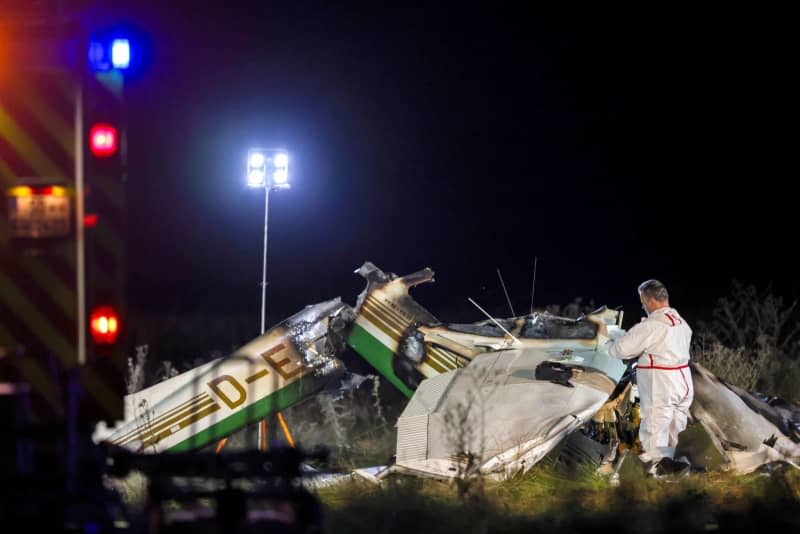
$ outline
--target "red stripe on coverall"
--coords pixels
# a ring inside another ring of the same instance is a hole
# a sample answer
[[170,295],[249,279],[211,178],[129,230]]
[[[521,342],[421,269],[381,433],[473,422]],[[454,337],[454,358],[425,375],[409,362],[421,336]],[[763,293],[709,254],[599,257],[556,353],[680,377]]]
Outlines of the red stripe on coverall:
[[684,369],[690,366],[686,364],[680,366],[674,367],[658,366],[654,365],[653,354],[648,354],[651,366],[638,366],[637,364],[637,369],[646,369],[669,370],[679,370]]

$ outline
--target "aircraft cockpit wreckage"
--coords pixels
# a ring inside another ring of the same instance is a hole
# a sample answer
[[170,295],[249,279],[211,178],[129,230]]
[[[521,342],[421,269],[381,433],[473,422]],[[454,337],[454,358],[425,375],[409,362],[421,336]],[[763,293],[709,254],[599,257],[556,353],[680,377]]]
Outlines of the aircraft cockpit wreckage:
[[[233,353],[126,397],[126,420],[115,428],[98,434],[96,438],[139,453],[190,451],[203,448],[273,413],[299,403],[339,380],[344,367],[339,357],[349,346],[410,399],[398,420],[395,464],[365,476],[380,479],[396,472],[448,479],[473,471],[497,478],[528,470],[559,447],[582,457],[612,474],[636,448],[638,416],[634,360],[624,361],[609,356],[605,349],[608,340],[622,333],[622,312],[604,307],[574,320],[541,312],[509,319],[490,319],[470,324],[450,324],[439,320],[409,295],[411,287],[433,281],[434,272],[427,268],[405,276],[386,273],[368,261],[356,271],[368,284],[353,307],[337,299],[308,306]],[[749,472],[764,464],[779,461],[800,465],[800,407],[768,401],[726,383],[698,364],[691,364],[695,393],[690,425],[682,435],[675,456],[683,456],[697,469]]]

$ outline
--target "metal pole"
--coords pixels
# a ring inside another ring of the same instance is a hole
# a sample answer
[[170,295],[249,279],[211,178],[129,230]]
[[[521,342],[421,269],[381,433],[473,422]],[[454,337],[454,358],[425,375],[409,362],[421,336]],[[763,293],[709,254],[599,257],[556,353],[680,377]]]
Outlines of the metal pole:
[[268,183],[265,186],[265,211],[264,234],[263,264],[262,277],[262,295],[261,318],[261,328],[260,333],[264,335],[265,329],[265,306],[266,302],[265,298],[266,290],[267,253],[268,223],[268,212],[269,192],[270,188]]
[[[268,181],[265,185],[265,211],[264,234],[263,264],[262,275],[262,295],[261,318],[261,327],[260,331],[263,336],[265,331],[266,293],[267,248],[268,238],[268,209],[270,185]],[[266,450],[267,431],[266,426],[266,419],[259,422],[258,433],[258,448],[263,451]]]
[[84,224],[84,162],[83,141],[84,137],[83,128],[83,97],[82,86],[79,82],[76,90],[75,123],[75,180],[76,200],[75,204],[76,252],[76,279],[77,301],[77,329],[78,349],[77,353],[78,365],[85,365],[87,360],[86,349],[86,306],[85,283],[85,257]]

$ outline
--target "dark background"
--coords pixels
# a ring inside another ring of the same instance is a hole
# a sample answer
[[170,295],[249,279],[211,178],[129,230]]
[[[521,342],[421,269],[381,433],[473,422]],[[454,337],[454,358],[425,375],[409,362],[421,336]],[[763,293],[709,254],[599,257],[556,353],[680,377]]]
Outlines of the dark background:
[[627,324],[639,320],[638,283],[654,276],[667,284],[674,304],[691,322],[707,317],[715,300],[728,292],[734,277],[793,299],[798,292],[794,261],[798,131],[797,39],[788,12],[703,8],[638,11],[574,5],[561,12],[495,6],[414,8],[219,3],[137,2],[124,8],[152,41],[149,69],[128,83],[131,306],[136,313],[152,316],[194,314],[208,318],[252,314],[252,334],[259,326],[264,194],[245,186],[245,157],[250,146],[285,146],[291,151],[291,189],[270,196],[267,306],[270,325],[308,304],[339,296],[352,305],[364,282],[351,272],[367,260],[402,275],[428,266],[436,271],[437,283],[415,289],[415,298],[446,322],[484,319],[465,299],[471,296],[495,315],[510,316],[495,270],[501,268],[518,315],[529,309],[534,257],[538,257],[536,305],[566,303],[577,297],[626,310]]

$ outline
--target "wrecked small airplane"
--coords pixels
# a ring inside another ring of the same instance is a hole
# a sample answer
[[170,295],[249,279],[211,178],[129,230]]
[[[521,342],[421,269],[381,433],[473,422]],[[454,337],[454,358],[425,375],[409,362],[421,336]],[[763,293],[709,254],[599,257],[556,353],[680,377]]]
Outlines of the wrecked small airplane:
[[[443,324],[409,295],[410,288],[433,280],[433,271],[427,268],[402,277],[384,272],[368,261],[356,271],[368,282],[353,308],[337,299],[310,306],[255,339],[230,356],[209,363],[126,397],[127,420],[107,438],[113,444],[143,452],[190,450],[200,448],[272,413],[300,402],[336,379],[343,366],[337,356],[349,345],[411,400],[398,420],[396,464],[370,477],[381,478],[397,472],[451,479],[474,471],[498,478],[528,470],[569,436],[582,436],[596,445],[596,464],[613,462],[624,435],[630,443],[635,439],[635,366],[609,356],[604,349],[607,340],[621,332],[622,313],[605,307],[575,320],[543,313],[508,319],[495,319],[469,324]],[[783,461],[800,465],[798,420],[800,409],[771,404],[727,384],[694,362],[695,398],[691,413],[693,421],[681,452],[698,467],[748,472],[766,462]]]

